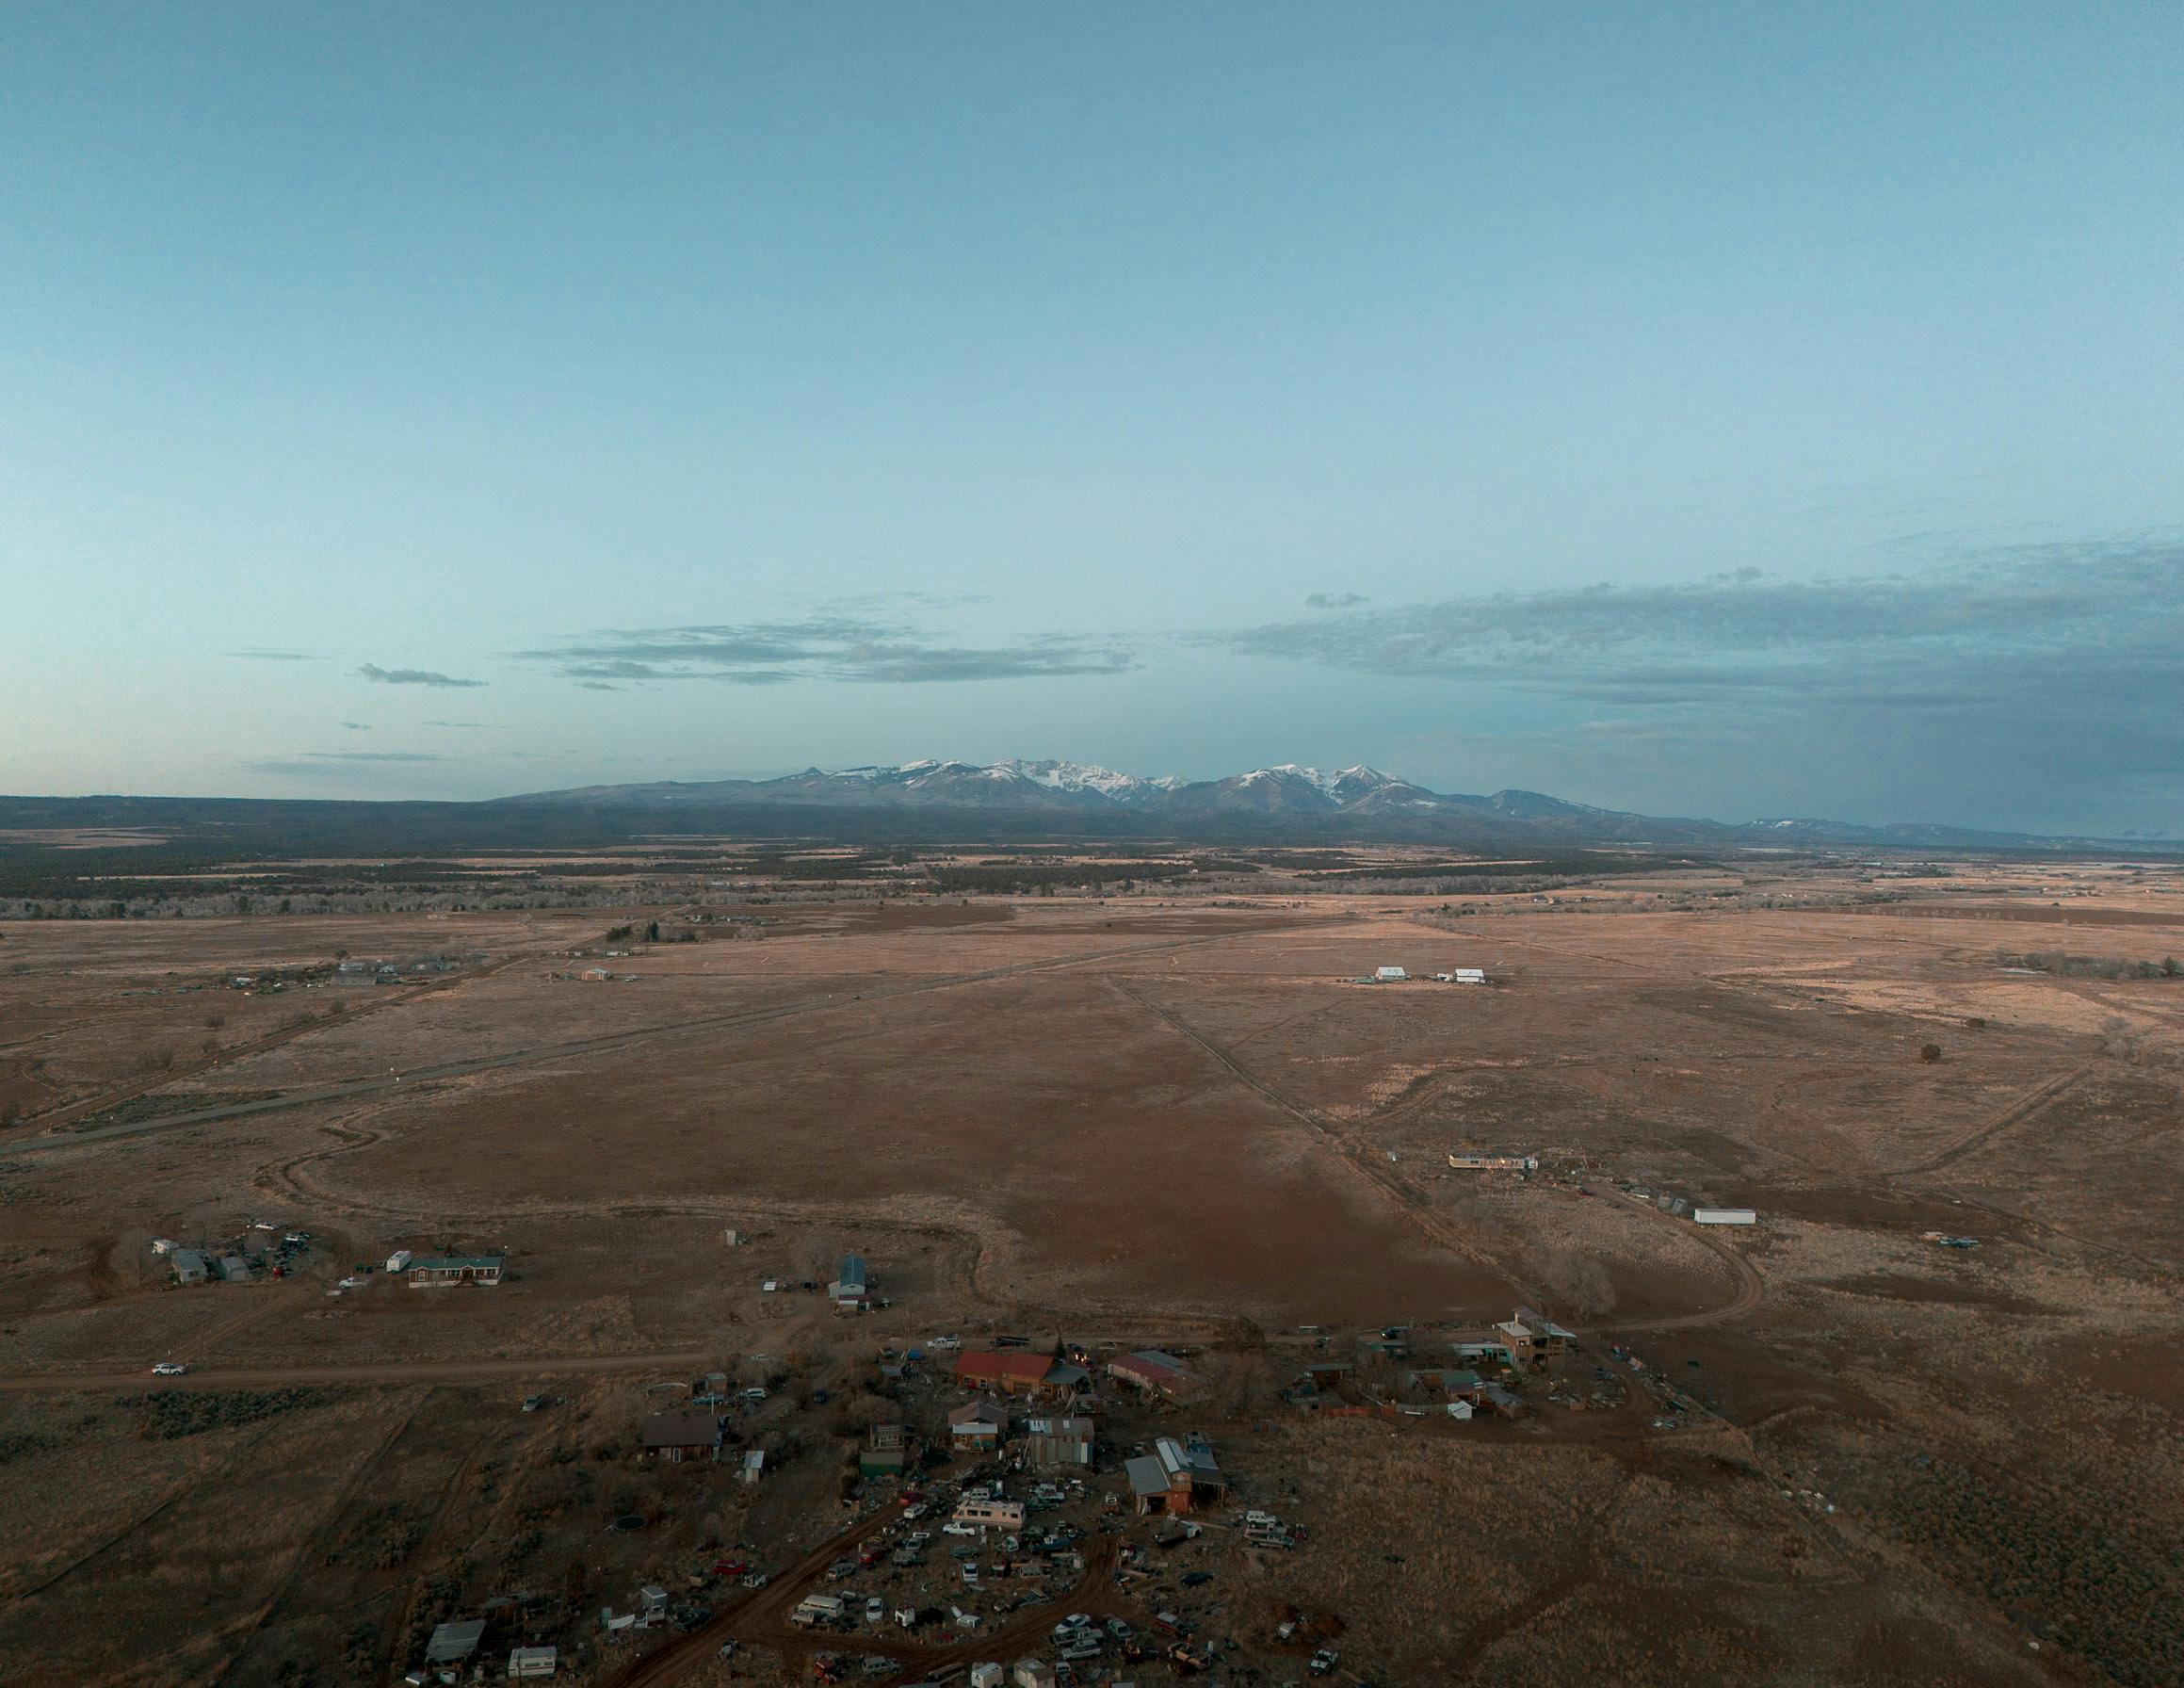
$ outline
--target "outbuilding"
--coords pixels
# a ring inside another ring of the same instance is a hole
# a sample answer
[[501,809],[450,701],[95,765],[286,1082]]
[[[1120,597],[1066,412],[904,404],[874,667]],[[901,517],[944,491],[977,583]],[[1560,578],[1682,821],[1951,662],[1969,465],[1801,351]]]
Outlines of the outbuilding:
[[1695,1224],[1703,1225],[1724,1225],[1748,1226],[1755,1224],[1756,1218],[1755,1210],[1748,1209],[1695,1208],[1691,1216]]

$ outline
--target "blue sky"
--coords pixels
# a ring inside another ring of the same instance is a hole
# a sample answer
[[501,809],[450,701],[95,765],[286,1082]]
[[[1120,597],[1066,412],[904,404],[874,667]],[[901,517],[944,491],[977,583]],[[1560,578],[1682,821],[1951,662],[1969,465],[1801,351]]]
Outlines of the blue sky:
[[26,3],[0,14],[0,791],[452,796],[939,755],[1066,755],[1147,773],[1367,760],[1448,790],[1522,786],[1610,805],[1739,819],[1781,813],[2184,835],[2184,13],[2168,7],[1312,8],[144,6]]

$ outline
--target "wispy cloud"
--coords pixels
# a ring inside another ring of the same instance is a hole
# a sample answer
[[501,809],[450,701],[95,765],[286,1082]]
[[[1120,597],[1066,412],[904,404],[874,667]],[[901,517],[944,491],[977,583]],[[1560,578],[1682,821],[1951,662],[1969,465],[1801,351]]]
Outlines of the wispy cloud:
[[251,660],[294,662],[319,660],[312,654],[281,649],[266,648],[244,648],[229,651],[223,654],[232,658]]
[[361,763],[417,763],[441,761],[445,758],[436,754],[414,752],[305,752],[303,755],[310,760]]
[[473,679],[454,677],[440,672],[417,669],[385,669],[371,663],[364,663],[356,672],[364,678],[374,683],[391,685],[408,685],[452,689],[469,689],[484,687],[488,682]]
[[590,690],[618,690],[629,684],[694,679],[746,686],[777,685],[801,678],[862,684],[926,684],[1122,673],[1139,665],[1133,651],[1116,641],[1047,633],[995,646],[936,641],[914,625],[830,613],[764,622],[622,630],[577,636],[551,647],[515,652],[514,659],[541,665]]
[[345,729],[354,732],[364,732],[372,730],[370,724],[357,722],[345,721],[340,723]]
[[1364,605],[1369,601],[1366,595],[1351,592],[1313,592],[1306,597],[1305,602],[1309,608],[1323,610],[1349,609]]

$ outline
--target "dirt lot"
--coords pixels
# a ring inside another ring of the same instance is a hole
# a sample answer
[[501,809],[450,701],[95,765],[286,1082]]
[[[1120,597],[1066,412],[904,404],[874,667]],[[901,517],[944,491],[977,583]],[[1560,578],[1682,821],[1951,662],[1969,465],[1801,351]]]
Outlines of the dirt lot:
[[[1281,1622],[1334,1618],[1337,1671],[1379,1681],[2184,1681],[2184,981],[2159,971],[2184,945],[2177,875],[2045,864],[1956,868],[1875,889],[1870,870],[1773,868],[1464,902],[1345,894],[802,901],[679,944],[605,936],[639,909],[0,924],[0,1682],[395,1682],[435,1618],[493,1612],[496,1637],[560,1636],[575,1680],[606,1680],[670,1632],[607,1641],[595,1610],[734,1550],[783,1570],[865,1515],[835,1501],[843,1402],[873,1394],[875,1344],[956,1330],[1182,1350],[1254,1374],[1189,1413],[1101,1404],[1110,1454],[1189,1424],[1215,1433],[1244,1504],[1310,1526],[1309,1547],[1270,1558],[1211,1529],[1100,1607],[1144,1631],[1160,1601],[1236,1648],[1222,1680],[1303,1678]],[[1523,1304],[1577,1331],[1583,1357],[1638,1388],[1627,1408],[1571,1414],[1520,1375],[1532,1412],[1513,1424],[1301,1412],[1277,1392],[1312,1355],[1361,1356],[1353,1404],[1422,1399],[1399,1375]],[[778,1467],[750,1494],[730,1466],[663,1467],[633,1458],[635,1425],[704,1369],[781,1372],[764,1421]],[[307,1231],[275,1277],[175,1288],[154,1239],[208,1245]],[[499,1287],[421,1292],[376,1270],[394,1250],[506,1254]],[[810,1648],[765,1640],[693,1661],[688,1680],[810,1680]],[[851,1323],[803,1289],[851,1250],[869,1258],[890,1307]],[[391,986],[333,972],[347,957],[451,959]],[[1539,1156],[1532,1174],[1453,1170],[1452,1150]],[[1751,1227],[1702,1232],[1675,1204],[1754,1208]],[[892,1384],[898,1410],[930,1420],[956,1396]],[[1410,1325],[1397,1369],[1357,1344]],[[1430,982],[1456,966],[1484,967],[1484,988]]]

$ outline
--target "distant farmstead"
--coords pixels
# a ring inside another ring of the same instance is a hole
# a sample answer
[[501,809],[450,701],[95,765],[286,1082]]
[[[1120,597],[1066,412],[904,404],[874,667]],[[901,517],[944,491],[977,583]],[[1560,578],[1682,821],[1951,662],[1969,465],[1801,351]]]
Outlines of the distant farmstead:
[[497,1285],[502,1279],[505,1257],[498,1254],[466,1257],[438,1257],[414,1258],[409,1266],[409,1283],[412,1288],[447,1287],[461,1284]]

